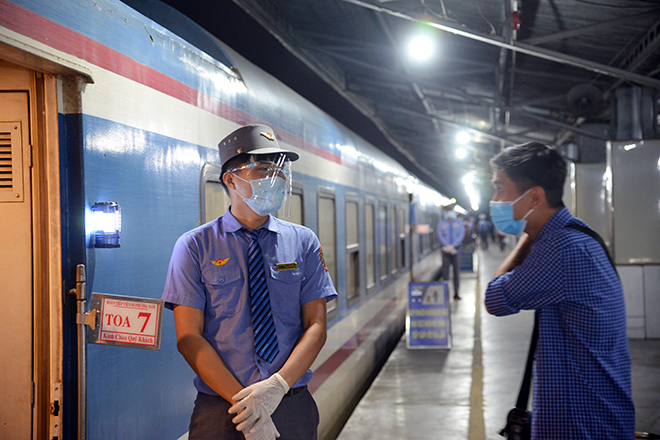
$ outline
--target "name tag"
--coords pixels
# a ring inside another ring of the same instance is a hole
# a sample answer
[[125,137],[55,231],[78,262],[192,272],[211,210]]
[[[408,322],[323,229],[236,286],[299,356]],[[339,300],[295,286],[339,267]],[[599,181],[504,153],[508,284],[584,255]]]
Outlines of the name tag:
[[297,262],[294,262],[290,263],[281,263],[276,265],[276,267],[277,271],[281,271],[297,269]]

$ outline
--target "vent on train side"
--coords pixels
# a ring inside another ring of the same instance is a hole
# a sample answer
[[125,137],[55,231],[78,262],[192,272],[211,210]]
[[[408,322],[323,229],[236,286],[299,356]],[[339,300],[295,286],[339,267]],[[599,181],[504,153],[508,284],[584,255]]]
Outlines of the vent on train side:
[[23,201],[23,162],[21,144],[21,126],[20,122],[0,122],[0,202],[10,202]]

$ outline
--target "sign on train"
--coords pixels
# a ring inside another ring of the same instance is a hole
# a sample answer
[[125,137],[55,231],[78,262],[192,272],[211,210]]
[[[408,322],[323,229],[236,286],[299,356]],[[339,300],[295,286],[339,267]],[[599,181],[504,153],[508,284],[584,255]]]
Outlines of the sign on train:
[[160,350],[163,309],[163,300],[115,295],[96,293],[92,294],[90,309],[98,311],[97,325],[95,329],[90,329],[88,333],[88,342],[93,343],[156,350]]
[[424,348],[451,348],[451,332],[449,306],[449,290],[446,282],[435,282],[427,283],[415,282],[409,284],[407,315],[406,320],[407,348],[411,349]]

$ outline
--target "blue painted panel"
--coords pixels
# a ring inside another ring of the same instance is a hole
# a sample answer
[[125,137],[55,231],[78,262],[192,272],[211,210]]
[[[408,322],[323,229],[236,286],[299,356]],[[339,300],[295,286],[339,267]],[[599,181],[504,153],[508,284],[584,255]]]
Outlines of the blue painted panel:
[[[199,177],[203,163],[217,159],[211,150],[85,115],[82,120],[84,137],[86,206],[98,201],[117,201],[122,209],[121,247],[116,249],[87,249],[88,291],[152,298],[159,298],[162,292],[172,247],[176,239],[184,232],[196,226],[199,216]],[[193,373],[177,350],[172,312],[166,310],[163,325],[161,351],[156,351],[89,344],[88,353],[89,383],[88,394],[89,440],[105,440],[135,438],[175,439],[186,432],[195,392],[192,385]]]

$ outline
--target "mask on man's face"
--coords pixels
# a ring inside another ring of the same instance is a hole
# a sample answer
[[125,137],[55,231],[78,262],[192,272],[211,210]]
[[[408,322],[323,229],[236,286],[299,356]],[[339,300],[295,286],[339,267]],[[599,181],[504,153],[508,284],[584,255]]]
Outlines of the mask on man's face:
[[234,176],[250,184],[252,188],[252,196],[249,198],[244,197],[237,189],[236,192],[241,196],[248,206],[259,216],[264,216],[278,211],[282,205],[287,195],[286,180],[279,177],[274,177],[251,180],[247,180],[235,174]]
[[531,209],[519,220],[514,220],[513,205],[520,200],[531,191],[531,188],[514,201],[502,202],[491,201],[489,205],[490,207],[490,215],[494,226],[504,233],[519,236],[524,230],[527,223],[526,219],[535,209]]

